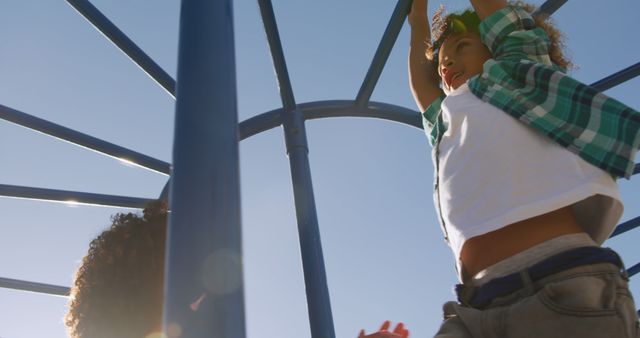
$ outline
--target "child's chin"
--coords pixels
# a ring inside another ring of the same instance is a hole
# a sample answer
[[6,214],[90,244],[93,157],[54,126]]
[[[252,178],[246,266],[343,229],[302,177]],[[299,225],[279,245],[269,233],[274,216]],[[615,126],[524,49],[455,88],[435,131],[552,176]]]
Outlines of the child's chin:
[[462,85],[469,79],[466,78],[459,78],[455,80],[454,80],[449,87],[451,92],[457,89]]

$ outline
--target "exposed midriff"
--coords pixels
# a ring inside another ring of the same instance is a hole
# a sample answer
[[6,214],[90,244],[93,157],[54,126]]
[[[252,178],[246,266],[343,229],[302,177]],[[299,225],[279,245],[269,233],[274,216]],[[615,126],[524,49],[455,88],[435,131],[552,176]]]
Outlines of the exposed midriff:
[[466,275],[472,276],[492,265],[501,261],[511,256],[550,239],[567,234],[578,233],[583,231],[577,222],[570,207],[565,207],[554,211],[521,221],[514,223],[494,231],[468,239],[463,245],[460,258]]

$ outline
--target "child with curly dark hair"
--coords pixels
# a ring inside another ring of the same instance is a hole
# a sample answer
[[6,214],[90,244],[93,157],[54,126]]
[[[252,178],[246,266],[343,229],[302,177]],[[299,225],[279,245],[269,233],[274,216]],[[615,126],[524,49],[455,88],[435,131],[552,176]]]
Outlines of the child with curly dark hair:
[[105,231],[91,242],[88,252],[76,274],[74,283],[71,290],[70,307],[65,320],[71,338],[133,338],[160,337],[162,318],[165,246],[167,219],[167,206],[161,202],[155,202],[144,209],[142,216],[131,213],[114,215],[109,229]]
[[[409,18],[411,37],[409,60],[410,85],[415,99],[422,112],[424,126],[433,146],[434,180],[434,201],[445,239],[453,251],[460,282],[456,287],[458,301],[444,304],[444,321],[436,337],[508,337],[512,338],[555,337],[640,337],[636,310],[627,284],[628,276],[616,252],[599,246],[609,237],[622,214],[623,205],[615,178],[631,176],[640,140],[640,113],[565,74],[570,62],[564,57],[559,33],[543,16],[531,17],[532,7],[521,3],[509,4],[504,0],[470,0],[474,10],[443,16],[441,8],[434,17],[432,38],[426,14],[427,0],[414,0]],[[399,332],[383,330],[361,338],[389,338],[407,336],[403,326]]]

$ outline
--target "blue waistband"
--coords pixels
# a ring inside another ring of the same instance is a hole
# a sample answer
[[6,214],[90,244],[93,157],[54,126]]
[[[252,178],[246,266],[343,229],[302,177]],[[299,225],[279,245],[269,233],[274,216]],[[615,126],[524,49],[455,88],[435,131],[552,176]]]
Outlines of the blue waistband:
[[[604,248],[593,246],[588,246],[569,250],[550,257],[533,265],[525,270],[532,282],[534,282],[551,275],[573,268],[585,265],[600,263],[610,263],[615,265],[624,270],[623,264],[620,258],[616,252],[608,248]],[[458,284],[455,289],[459,302],[465,305],[480,309],[486,307],[494,298],[504,296],[512,293],[521,289],[525,286],[521,276],[521,272],[517,272],[505,276],[493,279],[479,287],[468,286],[463,284]]]

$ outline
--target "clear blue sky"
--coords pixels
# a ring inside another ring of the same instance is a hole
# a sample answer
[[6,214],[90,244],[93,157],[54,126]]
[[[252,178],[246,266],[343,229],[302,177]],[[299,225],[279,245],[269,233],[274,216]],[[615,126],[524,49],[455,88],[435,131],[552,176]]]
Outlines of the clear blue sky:
[[[421,130],[383,121],[342,118],[307,122],[312,171],[337,337],[355,337],[361,327],[372,330],[385,319],[405,321],[413,337],[430,337],[439,324],[441,303],[452,298],[451,286],[456,282],[451,256],[437,224],[431,199],[432,173],[428,143]],[[166,161],[171,161],[174,101],[62,0],[4,0],[0,2],[0,103]],[[242,200],[247,331],[250,338],[310,337],[288,166],[280,127],[241,142]],[[273,0],[297,103],[355,97],[396,2],[392,0]],[[0,197],[0,276],[68,286],[90,240],[109,224],[109,216],[119,209],[18,200]],[[0,120],[0,183],[153,198],[157,197],[167,178]],[[638,62],[637,14],[640,7],[638,0],[599,1],[569,1],[554,17],[566,35],[570,56],[580,68],[572,73],[587,84]],[[234,1],[239,109],[240,120],[280,107],[275,77],[256,1]],[[130,1],[94,0],[94,4],[171,74],[175,77],[179,0]],[[0,289],[0,338],[66,337],[62,321],[66,302],[64,298]],[[408,28],[405,24],[372,99],[416,109],[407,86],[406,63]],[[620,183],[626,206],[623,221],[640,215],[640,176]],[[607,243],[620,251],[629,265],[640,262],[640,252],[636,247],[640,230]],[[606,93],[640,110],[639,77]],[[449,10],[464,8],[467,1],[444,1]],[[640,276],[631,282],[634,295],[640,297]]]

